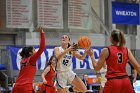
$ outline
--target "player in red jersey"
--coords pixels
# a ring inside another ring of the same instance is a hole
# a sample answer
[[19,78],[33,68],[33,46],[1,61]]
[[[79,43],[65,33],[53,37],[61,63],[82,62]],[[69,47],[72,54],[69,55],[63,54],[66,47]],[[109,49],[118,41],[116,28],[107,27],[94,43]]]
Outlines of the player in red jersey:
[[126,72],[126,64],[129,59],[130,61],[130,62],[140,75],[140,66],[134,57],[130,50],[125,47],[125,43],[126,43],[123,32],[119,30],[113,30],[111,34],[110,40],[112,44],[106,48],[103,49],[100,55],[98,62],[95,59],[93,50],[89,49],[88,54],[90,55],[94,69],[98,71],[99,70],[100,70],[105,62],[106,62],[107,66],[107,75],[106,73],[107,82],[105,83],[104,92],[105,93],[134,93],[134,91],[131,85],[130,81]]
[[20,54],[22,58],[21,63],[20,63],[21,65],[20,68],[21,66],[20,71],[18,77],[15,83],[14,87],[12,91],[12,93],[33,93],[33,86],[32,88],[33,84],[34,76],[36,72],[36,62],[37,60],[44,50],[45,46],[45,38],[43,29],[41,27],[37,30],[40,32],[40,39],[41,39],[40,43],[40,47],[38,51],[36,52],[34,48],[35,47],[30,46],[32,47],[24,47],[21,52]]
[[46,68],[42,74],[42,77],[43,83],[41,87],[40,93],[56,93],[55,79],[56,74],[55,70],[57,59],[55,56],[52,56],[50,59],[48,64]]

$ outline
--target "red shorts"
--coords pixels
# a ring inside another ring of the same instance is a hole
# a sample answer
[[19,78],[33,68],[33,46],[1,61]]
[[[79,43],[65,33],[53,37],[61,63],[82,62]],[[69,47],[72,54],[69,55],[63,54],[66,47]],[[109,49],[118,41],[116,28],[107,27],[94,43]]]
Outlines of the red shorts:
[[126,78],[116,79],[107,80],[107,82],[105,83],[104,92],[102,93],[134,93],[134,89],[133,89],[130,81],[128,77],[124,77]]
[[40,91],[40,93],[56,93],[56,87],[53,86],[53,87],[42,84]]
[[12,93],[33,93],[33,91],[32,84],[28,84],[24,85],[14,85],[14,87],[12,91]]

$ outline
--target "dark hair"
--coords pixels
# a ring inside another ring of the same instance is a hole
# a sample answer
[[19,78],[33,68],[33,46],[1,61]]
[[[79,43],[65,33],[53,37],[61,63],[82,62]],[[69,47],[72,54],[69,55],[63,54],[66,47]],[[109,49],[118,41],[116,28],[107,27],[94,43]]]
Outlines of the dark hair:
[[126,42],[124,36],[123,32],[119,30],[113,30],[111,34],[112,42],[113,44],[117,45],[117,44],[121,47],[125,45]]
[[53,63],[51,63],[54,57],[56,59],[56,63],[58,61],[57,57],[54,55],[52,56],[50,57],[52,58],[50,58],[48,63],[47,66],[51,65]]
[[20,53],[20,56],[23,58],[30,57],[31,56],[29,52],[33,52],[31,51],[35,48],[32,46],[28,46],[30,47],[24,47]]

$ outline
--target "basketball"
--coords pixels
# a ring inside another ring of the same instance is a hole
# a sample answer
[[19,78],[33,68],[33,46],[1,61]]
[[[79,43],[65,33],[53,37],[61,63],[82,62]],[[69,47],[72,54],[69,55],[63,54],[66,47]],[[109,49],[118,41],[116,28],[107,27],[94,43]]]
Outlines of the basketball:
[[86,36],[81,36],[78,40],[78,47],[86,49],[90,47],[91,46],[91,42],[90,38],[89,38]]

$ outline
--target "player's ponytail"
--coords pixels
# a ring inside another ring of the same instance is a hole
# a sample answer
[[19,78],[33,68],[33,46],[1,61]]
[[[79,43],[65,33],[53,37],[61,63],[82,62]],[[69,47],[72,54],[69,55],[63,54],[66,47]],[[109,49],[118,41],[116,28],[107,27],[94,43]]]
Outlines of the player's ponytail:
[[[71,46],[71,45],[69,41],[67,49],[68,48]],[[69,39],[70,42],[70,37],[67,35]],[[71,54],[71,51],[68,53]]]
[[121,31],[119,31],[119,45],[120,47],[124,46],[126,42],[124,36],[123,32]]
[[119,30],[113,30],[111,34],[112,42],[113,44],[121,47],[125,45],[126,42],[124,36],[123,32]]
[[111,34],[112,42],[115,46],[116,45],[119,43],[119,39],[118,32],[117,30],[113,30]]

